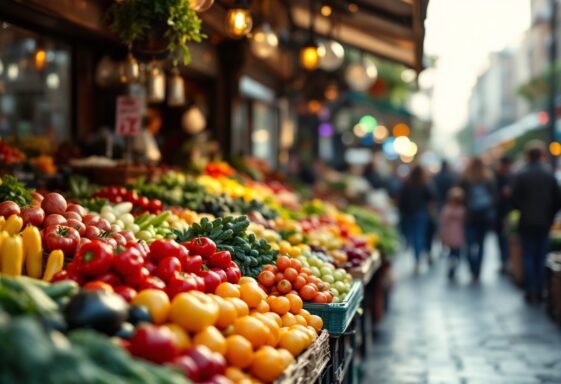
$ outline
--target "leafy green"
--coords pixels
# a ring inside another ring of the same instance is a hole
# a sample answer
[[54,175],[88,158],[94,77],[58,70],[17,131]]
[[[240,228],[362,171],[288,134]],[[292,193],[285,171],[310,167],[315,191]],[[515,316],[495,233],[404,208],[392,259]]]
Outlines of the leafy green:
[[10,175],[6,175],[2,177],[0,185],[0,202],[11,200],[18,204],[21,207],[25,207],[31,205],[32,199],[31,192],[35,191],[32,189],[27,189],[24,184],[20,182],[14,177]]

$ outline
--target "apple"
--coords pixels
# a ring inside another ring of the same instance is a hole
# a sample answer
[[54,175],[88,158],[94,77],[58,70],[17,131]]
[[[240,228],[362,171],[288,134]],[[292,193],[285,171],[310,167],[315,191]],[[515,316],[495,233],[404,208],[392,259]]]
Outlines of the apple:
[[11,201],[5,201],[1,203],[0,204],[0,215],[7,219],[14,214],[15,214],[19,215],[21,212],[20,208],[15,202]]
[[21,212],[21,216],[24,222],[24,226],[30,224],[39,227],[43,222],[45,218],[45,213],[42,208],[38,207],[30,207],[28,208],[24,208]]

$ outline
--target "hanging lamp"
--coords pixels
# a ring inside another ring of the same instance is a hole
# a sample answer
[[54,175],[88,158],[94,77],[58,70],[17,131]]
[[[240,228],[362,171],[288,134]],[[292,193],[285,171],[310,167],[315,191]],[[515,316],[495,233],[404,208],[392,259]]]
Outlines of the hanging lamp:
[[246,36],[251,30],[253,26],[253,20],[246,0],[236,0],[233,6],[228,11],[225,21],[226,32],[231,37],[235,39],[240,39]]
[[300,63],[302,67],[309,71],[317,69],[319,61],[318,45],[315,40],[315,33],[314,26],[315,22],[314,9],[314,4],[313,0],[310,0],[309,4],[310,8],[309,10],[310,20],[310,31],[308,40],[305,44],[300,51],[299,56]]

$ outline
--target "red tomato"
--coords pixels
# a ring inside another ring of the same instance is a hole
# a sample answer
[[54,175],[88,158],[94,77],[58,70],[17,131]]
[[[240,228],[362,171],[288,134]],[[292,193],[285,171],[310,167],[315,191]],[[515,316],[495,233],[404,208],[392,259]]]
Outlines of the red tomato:
[[80,236],[77,230],[73,228],[65,226],[59,225],[54,225],[46,228],[44,233],[47,249],[52,250],[61,249],[66,256],[72,255],[78,246],[80,242]]
[[129,303],[132,301],[137,294],[136,290],[128,286],[124,285],[121,285],[114,287],[114,292],[122,297]]
[[186,274],[178,273],[173,276],[169,281],[167,286],[166,291],[171,301],[177,294],[194,290],[197,290],[197,283],[193,276]]
[[178,243],[171,239],[158,239],[153,242],[150,246],[150,256],[153,261],[157,264],[163,259],[169,256],[175,257],[181,252],[180,247]]
[[141,268],[136,272],[131,273],[126,276],[125,277],[125,283],[130,286],[133,287],[139,287],[145,279],[147,279],[150,275],[150,273],[147,268],[143,267],[144,268]]
[[113,269],[124,277],[132,273],[135,273],[144,266],[144,260],[139,251],[136,247],[128,247],[123,251],[114,256],[113,261]]
[[145,290],[148,289],[155,289],[164,290],[166,287],[165,283],[158,277],[154,276],[150,276],[145,279],[140,283],[139,287],[139,291]]
[[268,270],[264,270],[258,275],[258,279],[259,283],[266,287],[270,287],[274,285],[275,283],[275,275],[272,271]]
[[227,281],[233,284],[238,284],[241,278],[241,271],[237,265],[233,262],[231,262],[229,267],[226,269]]
[[292,289],[292,285],[289,280],[283,279],[277,283],[277,288],[280,293],[284,294],[289,293]]
[[287,280],[291,282],[294,282],[298,276],[298,272],[294,269],[290,267],[284,270],[284,275]]
[[320,292],[319,292],[317,293],[316,293],[313,299],[313,302],[316,303],[326,303],[328,302],[328,298],[327,297],[324,293]]
[[299,291],[299,294],[302,299],[306,301],[312,301],[314,297],[317,292],[317,289],[313,286],[309,284],[305,284]]
[[121,284],[121,278],[116,274],[112,272],[106,272],[106,273],[96,276],[96,280],[99,281],[104,282],[108,284],[113,287],[117,286]]
[[93,281],[86,283],[83,287],[84,290],[95,290],[104,291],[109,293],[113,293],[113,288],[108,284],[104,282],[100,281]]

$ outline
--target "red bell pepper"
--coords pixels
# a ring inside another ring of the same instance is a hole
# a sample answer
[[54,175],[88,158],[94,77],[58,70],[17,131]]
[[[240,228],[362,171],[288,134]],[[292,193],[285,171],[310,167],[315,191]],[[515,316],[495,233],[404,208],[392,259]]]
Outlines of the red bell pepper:
[[213,240],[205,237],[196,237],[191,242],[187,243],[183,243],[188,249],[190,254],[194,256],[195,255],[199,255],[206,259],[211,255],[216,252],[216,245]]
[[219,268],[224,269],[228,268],[229,265],[232,260],[231,255],[229,251],[219,251],[221,252],[216,252],[209,256],[207,263],[209,267],[215,268]]
[[99,240],[95,240],[91,242],[83,245],[77,251],[74,259],[77,264],[78,270],[83,274],[87,276],[96,276],[109,271],[112,265],[113,259],[113,250],[110,246]]
[[132,273],[137,273],[144,265],[144,259],[141,254],[139,250],[135,247],[131,246],[127,246],[125,249],[115,255],[113,259],[113,269],[117,272],[122,276],[125,277]]

